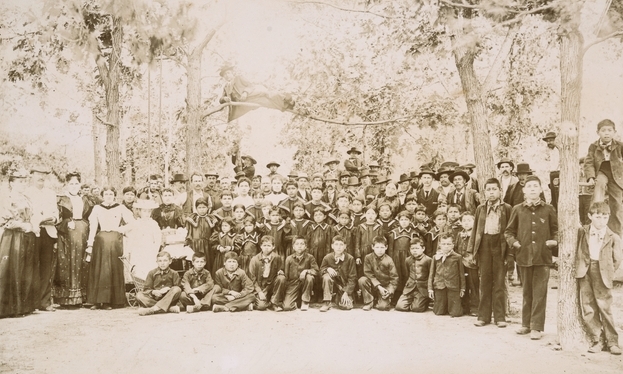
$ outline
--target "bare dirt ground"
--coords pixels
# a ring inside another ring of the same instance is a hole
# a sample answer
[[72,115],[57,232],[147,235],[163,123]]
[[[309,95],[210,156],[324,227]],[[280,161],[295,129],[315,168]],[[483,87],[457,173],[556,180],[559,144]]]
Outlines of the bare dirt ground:
[[[139,317],[135,309],[129,308],[111,311],[61,310],[51,313],[38,312],[27,317],[0,320],[0,373],[159,373],[166,372],[189,373],[289,373],[298,372],[321,373],[540,373],[623,373],[623,356],[613,356],[606,352],[595,354],[555,351],[557,289],[549,289],[548,316],[544,338],[538,342],[514,333],[520,322],[517,315],[512,316],[509,328],[500,329],[492,325],[480,328],[473,327],[474,317],[453,318],[433,315],[431,311],[424,314],[353,310],[348,312],[334,309],[322,314],[315,308],[305,312],[264,312],[173,314]],[[615,319],[620,335],[623,325],[623,288],[617,287],[615,297]],[[520,288],[511,287],[511,301],[513,309],[518,310],[521,302]]]

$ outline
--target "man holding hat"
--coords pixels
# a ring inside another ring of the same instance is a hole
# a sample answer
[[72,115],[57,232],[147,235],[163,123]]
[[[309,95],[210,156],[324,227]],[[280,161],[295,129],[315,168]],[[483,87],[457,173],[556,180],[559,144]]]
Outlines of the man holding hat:
[[56,263],[56,249],[57,233],[55,225],[58,221],[59,215],[56,193],[45,186],[46,181],[51,170],[44,166],[37,166],[32,168],[30,172],[31,178],[31,186],[25,190],[24,194],[29,198],[32,204],[33,216],[33,221],[39,221],[40,231],[38,235],[34,229],[36,235],[35,242],[36,254],[39,258],[39,269],[40,287],[36,298],[35,307],[43,311],[55,311],[51,301],[52,285]]
[[503,158],[496,164],[500,173],[498,178],[500,182],[501,186],[501,196],[505,197],[507,191],[510,186],[518,182],[518,178],[512,174],[514,168],[514,164],[512,160],[508,158]]
[[353,176],[359,177],[359,173],[362,166],[363,166],[361,161],[359,158],[362,152],[355,147],[351,147],[347,152],[349,158],[344,161],[344,166],[347,171]]
[[551,194],[551,203],[557,211],[558,196],[559,194],[559,188],[560,160],[559,151],[555,144],[556,132],[550,131],[541,139],[547,143],[545,160],[545,164],[547,167],[547,171],[549,175],[550,182],[549,186]]
[[433,188],[433,182],[437,177],[436,173],[427,167],[423,167],[419,174],[419,178],[422,185],[422,187],[417,193],[417,202],[425,206],[426,208],[426,215],[430,217],[432,216],[439,206],[439,199],[440,195],[438,191]]
[[466,188],[466,184],[470,180],[470,176],[464,171],[460,169],[456,169],[450,176],[450,181],[455,185],[455,190],[449,193],[447,197],[447,204],[456,204],[461,206],[461,211],[465,212],[466,211],[474,215],[476,209],[480,203],[480,198],[478,194],[475,190]]

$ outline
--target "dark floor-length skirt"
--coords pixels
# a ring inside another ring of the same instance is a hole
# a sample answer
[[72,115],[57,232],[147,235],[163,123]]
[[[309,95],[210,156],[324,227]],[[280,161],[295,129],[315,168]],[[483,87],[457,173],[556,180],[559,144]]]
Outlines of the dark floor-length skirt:
[[86,284],[83,270],[88,264],[83,261],[86,248],[89,230],[88,222],[84,221],[75,221],[75,229],[71,230],[66,234],[59,233],[57,244],[57,267],[54,282],[54,302],[62,305],[79,305],[86,301]]
[[123,246],[122,235],[117,232],[108,232],[100,231],[95,237],[92,252],[87,289],[87,300],[89,304],[110,304],[116,306],[121,306],[125,304],[124,268],[122,261],[118,258],[123,255]]
[[0,240],[0,318],[17,316],[31,313],[38,307],[39,299],[38,260],[35,245],[35,233],[25,233],[19,230],[5,229]]

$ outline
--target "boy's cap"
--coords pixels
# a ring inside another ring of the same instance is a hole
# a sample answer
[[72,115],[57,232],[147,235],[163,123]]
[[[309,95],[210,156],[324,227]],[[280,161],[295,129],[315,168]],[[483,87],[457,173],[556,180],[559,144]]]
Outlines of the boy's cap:
[[40,165],[36,165],[32,167],[31,166],[30,173],[32,173],[37,172],[45,174],[50,174],[51,172],[50,168],[46,167],[48,166]]
[[541,139],[543,140],[554,139],[558,136],[557,135],[555,132],[551,131],[549,132],[547,132],[545,136]]
[[338,181],[338,178],[332,173],[328,173],[324,180],[327,181]]
[[527,163],[518,163],[517,166],[516,174],[527,174],[531,175],[533,172],[533,170],[531,170],[529,164]]
[[465,164],[461,166],[459,166],[463,169],[475,169],[476,167],[476,165],[472,163],[468,163],[466,164]]
[[506,163],[510,165],[513,170],[515,166],[513,162],[510,158],[502,158],[496,165],[498,169],[500,168],[501,164]]

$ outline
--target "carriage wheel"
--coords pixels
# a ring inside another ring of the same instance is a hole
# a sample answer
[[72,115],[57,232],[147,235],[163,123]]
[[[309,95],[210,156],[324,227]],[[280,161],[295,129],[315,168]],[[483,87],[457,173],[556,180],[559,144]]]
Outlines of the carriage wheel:
[[129,292],[126,292],[126,297],[128,304],[132,307],[137,307],[139,306],[138,302],[136,298],[137,292],[136,288],[132,288]]

